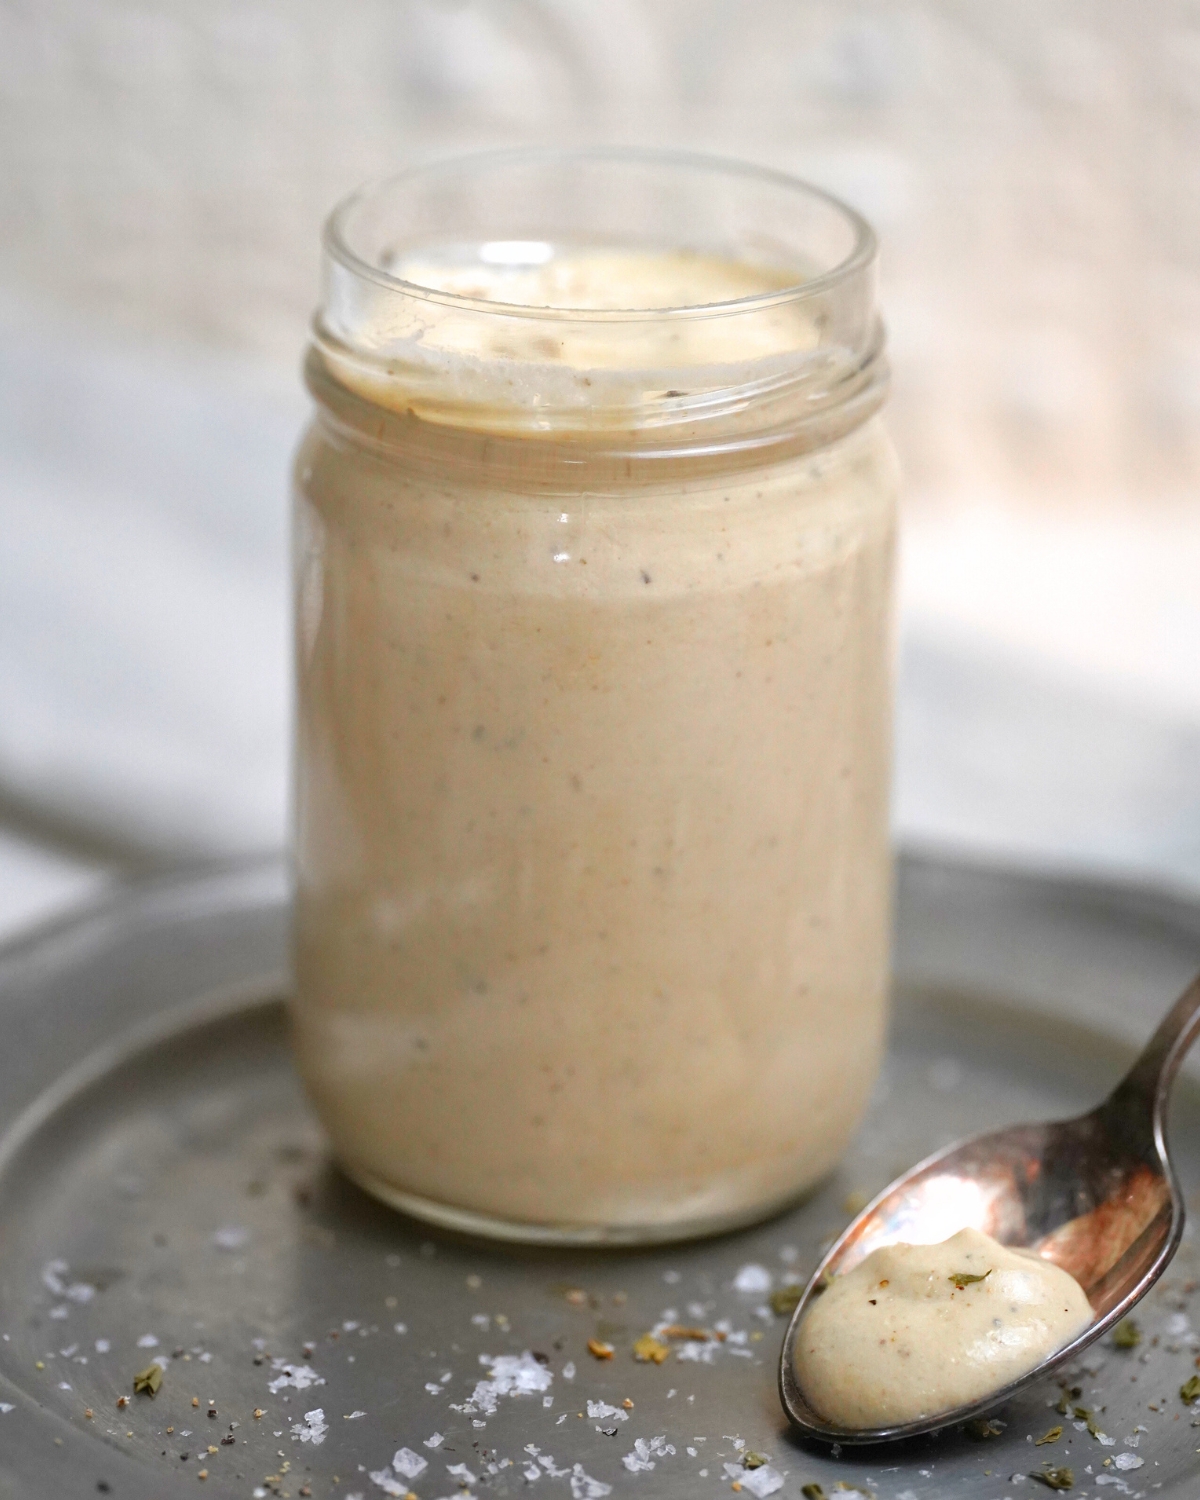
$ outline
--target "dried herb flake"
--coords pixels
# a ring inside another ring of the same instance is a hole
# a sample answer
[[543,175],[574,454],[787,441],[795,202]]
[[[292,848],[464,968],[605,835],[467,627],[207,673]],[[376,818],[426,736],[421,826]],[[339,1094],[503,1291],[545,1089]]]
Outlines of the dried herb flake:
[[1073,1413],[1076,1419],[1084,1421],[1090,1435],[1097,1439],[1104,1435],[1097,1424],[1092,1409],[1080,1406],[1074,1406]]
[[587,1348],[589,1353],[598,1360],[609,1360],[613,1358],[615,1351],[612,1344],[591,1337],[587,1342]]
[[769,1299],[769,1303],[773,1312],[779,1317],[788,1317],[793,1313],[801,1298],[803,1290],[799,1285],[790,1284],[779,1288],[772,1292]]
[[748,1451],[742,1455],[742,1464],[745,1469],[752,1470],[765,1466],[770,1461],[767,1457],[754,1451]]
[[1200,1397],[1200,1375],[1192,1375],[1185,1384],[1180,1387],[1180,1396],[1184,1403],[1189,1405]]
[[952,1282],[959,1291],[970,1285],[980,1283],[992,1274],[992,1268],[979,1275],[963,1272],[951,1273],[947,1279]]
[[1071,1489],[1075,1483],[1073,1470],[1066,1466],[1053,1467],[1047,1466],[1043,1470],[1033,1472],[1028,1476],[1033,1480],[1044,1485],[1052,1490],[1063,1491]]
[[156,1395],[162,1384],[163,1374],[162,1368],[157,1363],[152,1363],[133,1377],[133,1389],[135,1394],[145,1393],[152,1397]]
[[1141,1341],[1142,1335],[1139,1327],[1132,1319],[1126,1318],[1114,1328],[1112,1343],[1114,1347],[1120,1349],[1134,1349]]
[[1061,1425],[1056,1425],[1050,1429],[1040,1438],[1035,1441],[1035,1446],[1040,1446],[1056,1442],[1062,1435],[1063,1429]]
[[810,1482],[802,1487],[801,1493],[805,1500],[826,1500],[826,1496],[825,1492],[820,1484],[815,1482]]
[[643,1362],[651,1362],[659,1365],[666,1360],[670,1352],[668,1345],[651,1334],[647,1333],[638,1338],[633,1344],[633,1354],[636,1361]]

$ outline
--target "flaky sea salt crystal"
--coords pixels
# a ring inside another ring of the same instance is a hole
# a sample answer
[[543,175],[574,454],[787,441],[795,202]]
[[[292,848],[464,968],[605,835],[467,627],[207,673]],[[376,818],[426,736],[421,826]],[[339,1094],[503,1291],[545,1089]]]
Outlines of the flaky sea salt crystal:
[[445,1440],[444,1436],[440,1432],[436,1432],[424,1441],[424,1446],[431,1449],[435,1449],[441,1446]]
[[453,1477],[458,1478],[465,1486],[477,1482],[477,1477],[463,1462],[451,1465],[447,1465],[447,1472]]
[[392,1466],[396,1472],[409,1479],[415,1478],[426,1469],[428,1462],[425,1458],[404,1446],[393,1455]]
[[[757,1468],[744,1471],[740,1480],[743,1491],[747,1491],[759,1500],[771,1495],[783,1487],[785,1477],[770,1465],[764,1465]],[[849,1500],[849,1492],[840,1493]]]
[[395,1478],[390,1470],[385,1469],[380,1471],[369,1472],[368,1477],[376,1486],[392,1497],[402,1497],[408,1493],[408,1486]]
[[710,1365],[715,1362],[718,1346],[715,1342],[708,1342],[688,1341],[680,1346],[677,1351],[677,1359],[686,1362],[696,1362]]
[[311,1443],[315,1446],[324,1442],[328,1427],[323,1409],[318,1408],[304,1414],[303,1423],[292,1424],[291,1431],[293,1438],[305,1443]]
[[233,1252],[243,1248],[250,1240],[250,1231],[240,1226],[224,1226],[213,1233],[212,1242],[216,1248],[229,1252]]
[[586,1406],[587,1416],[592,1419],[612,1418],[619,1421],[628,1420],[628,1412],[601,1401],[588,1400]]
[[549,1476],[555,1478],[567,1477],[571,1473],[571,1469],[559,1467],[552,1455],[537,1454],[537,1461]]
[[635,1439],[633,1452],[624,1456],[622,1463],[631,1472],[650,1470],[656,1467],[657,1457],[675,1456],[676,1448],[668,1443],[665,1435],[658,1435],[647,1439],[641,1438]]
[[573,1500],[600,1500],[612,1492],[612,1486],[593,1478],[587,1474],[580,1463],[575,1463],[570,1473],[570,1486]]
[[277,1357],[272,1362],[272,1368],[280,1372],[276,1378],[268,1382],[267,1388],[273,1395],[288,1387],[293,1387],[299,1391],[315,1385],[324,1385],[326,1380],[308,1365],[296,1365]]
[[82,1282],[70,1282],[69,1277],[69,1263],[59,1258],[46,1263],[42,1269],[41,1278],[44,1286],[56,1296],[81,1304],[89,1303],[94,1296],[96,1289],[90,1284]]
[[491,1365],[491,1378],[500,1394],[510,1395],[545,1391],[552,1383],[553,1376],[548,1367],[542,1364],[527,1351],[518,1356],[505,1355],[493,1360],[480,1361]]
[[1124,1471],[1139,1468],[1145,1463],[1144,1459],[1130,1452],[1121,1452],[1114,1456],[1113,1463],[1116,1468]]
[[497,1357],[480,1354],[480,1363],[490,1368],[490,1378],[477,1383],[464,1410],[470,1412],[477,1410],[486,1414],[495,1413],[499,1397],[542,1393],[552,1384],[553,1376],[549,1368],[538,1362],[528,1350],[519,1355],[504,1355]]
[[739,1270],[733,1282],[734,1291],[750,1294],[761,1294],[770,1290],[772,1285],[772,1274],[766,1267],[755,1263],[748,1263]]

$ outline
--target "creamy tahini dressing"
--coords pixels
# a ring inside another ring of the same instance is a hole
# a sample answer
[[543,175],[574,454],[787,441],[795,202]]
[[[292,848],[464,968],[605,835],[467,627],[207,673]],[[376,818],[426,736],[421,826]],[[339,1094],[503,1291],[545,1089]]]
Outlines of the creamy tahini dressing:
[[836,1278],[805,1315],[795,1347],[795,1372],[808,1401],[827,1421],[849,1429],[880,1428],[936,1415],[984,1397],[1022,1375],[1077,1336],[1090,1322],[1093,1314],[1083,1289],[1067,1272],[1031,1252],[1006,1248],[984,1233],[969,1227],[937,1245],[896,1244],[875,1251],[849,1273]]
[[[560,425],[579,439],[658,423],[665,403],[695,392],[766,383],[796,369],[797,356],[817,351],[821,334],[808,303],[779,296],[798,276],[708,256],[609,249],[576,250],[544,247],[551,257],[540,266],[461,263],[428,255],[406,257],[391,268],[403,280],[452,296],[420,307],[384,305],[362,340],[379,354],[368,363],[335,346],[325,353],[339,380],[380,407],[498,433],[529,433]],[[762,299],[755,311],[729,316],[720,310],[751,296]],[[622,311],[628,314],[614,322],[589,315]],[[558,317],[525,316],[536,309],[558,311]],[[482,318],[480,304],[496,305]]]
[[[404,344],[404,358],[372,368],[333,361],[336,380],[366,399],[362,424],[383,409],[442,417],[413,424],[415,443],[436,428],[436,463],[401,450],[385,462],[370,445],[314,427],[298,462],[305,563],[299,605],[297,1035],[299,1064],[343,1163],[379,1192],[402,1192],[510,1220],[616,1225],[690,1222],[783,1200],[831,1169],[861,1118],[882,1047],[887,955],[888,615],[895,479],[891,450],[874,422],[825,447],[766,464],[751,454],[710,475],[667,453],[646,474],[590,457],[586,488],[561,455],[594,436],[592,396],[601,382],[587,328],[531,351],[525,324],[485,335],[454,311]],[[519,271],[404,265],[411,277],[479,297],[594,306],[721,302],[771,285],[743,267],[695,257],[604,254]],[[648,321],[638,334],[668,370],[688,337],[716,364],[748,352],[719,317],[701,333]],[[523,436],[537,415],[530,389],[573,415],[553,447]],[[520,467],[478,463],[482,432],[519,433]],[[627,374],[613,371],[611,424]]]
[[394,274],[414,284],[474,299],[532,308],[555,308],[567,310],[655,310],[723,303],[782,289],[798,280],[795,270],[773,270],[707,255],[677,251],[665,253],[594,247],[567,250],[540,243],[483,247],[491,255],[486,263],[474,255],[460,264],[420,254],[408,255],[392,267]]

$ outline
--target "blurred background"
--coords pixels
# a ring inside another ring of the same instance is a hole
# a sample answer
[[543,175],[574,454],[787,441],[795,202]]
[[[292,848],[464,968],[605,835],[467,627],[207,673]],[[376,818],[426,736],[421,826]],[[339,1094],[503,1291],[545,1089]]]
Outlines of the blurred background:
[[127,870],[284,845],[289,721],[286,525],[289,457],[307,410],[298,376],[325,212],[353,185],[411,161],[485,145],[558,142],[648,143],[711,150],[798,172],[850,200],[878,227],[895,378],[889,420],[906,469],[895,816],[899,839],[990,859],[1129,876],[1200,891],[1200,6],[1187,0],[1005,0],[337,0],[0,0],[0,935],[57,911]]

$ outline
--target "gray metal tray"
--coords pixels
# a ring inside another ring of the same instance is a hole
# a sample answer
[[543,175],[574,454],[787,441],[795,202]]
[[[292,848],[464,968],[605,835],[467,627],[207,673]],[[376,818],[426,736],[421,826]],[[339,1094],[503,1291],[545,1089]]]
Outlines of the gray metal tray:
[[[847,1217],[848,1203],[949,1138],[990,1125],[1074,1112],[1100,1098],[1200,961],[1200,911],[1166,896],[907,859],[900,865],[896,1009],[891,1052],[867,1125],[839,1173],[804,1205],[750,1232],[649,1253],[511,1251],[441,1235],[378,1206],[333,1170],[289,1065],[282,1005],[287,891],[277,864],[217,870],[132,889],[0,953],[0,1494],[18,1500],[104,1495],[141,1500],[187,1493],[379,1500],[390,1489],[419,1496],[674,1497],[759,1493],[765,1471],[741,1468],[744,1450],[766,1454],[788,1500],[814,1481],[839,1500],[838,1482],[893,1500],[1049,1495],[1028,1477],[1047,1460],[1073,1467],[1078,1497],[1200,1495],[1200,1428],[1178,1394],[1200,1351],[1189,1321],[1198,1256],[1189,1237],[1166,1283],[1139,1311],[1145,1342],[1130,1353],[1101,1347],[1073,1377],[1107,1442],[1054,1412],[1054,1384],[1001,1412],[1003,1434],[978,1441],[962,1431],[900,1447],[833,1454],[790,1437],[774,1389],[781,1320],[754,1284],[800,1278]],[[1200,1089],[1182,1082],[1171,1133],[1186,1190],[1200,1183]],[[665,1364],[634,1362],[631,1342],[664,1318],[726,1332],[724,1340],[677,1341]],[[542,1390],[475,1392],[496,1357],[531,1352],[514,1377]],[[158,1396],[132,1395],[132,1376],[156,1357],[165,1367]],[[404,1447],[426,1461],[411,1481],[391,1465]],[[613,1344],[613,1359],[593,1358],[588,1338]],[[1066,1430],[1054,1445],[1032,1442],[1060,1422]]]

